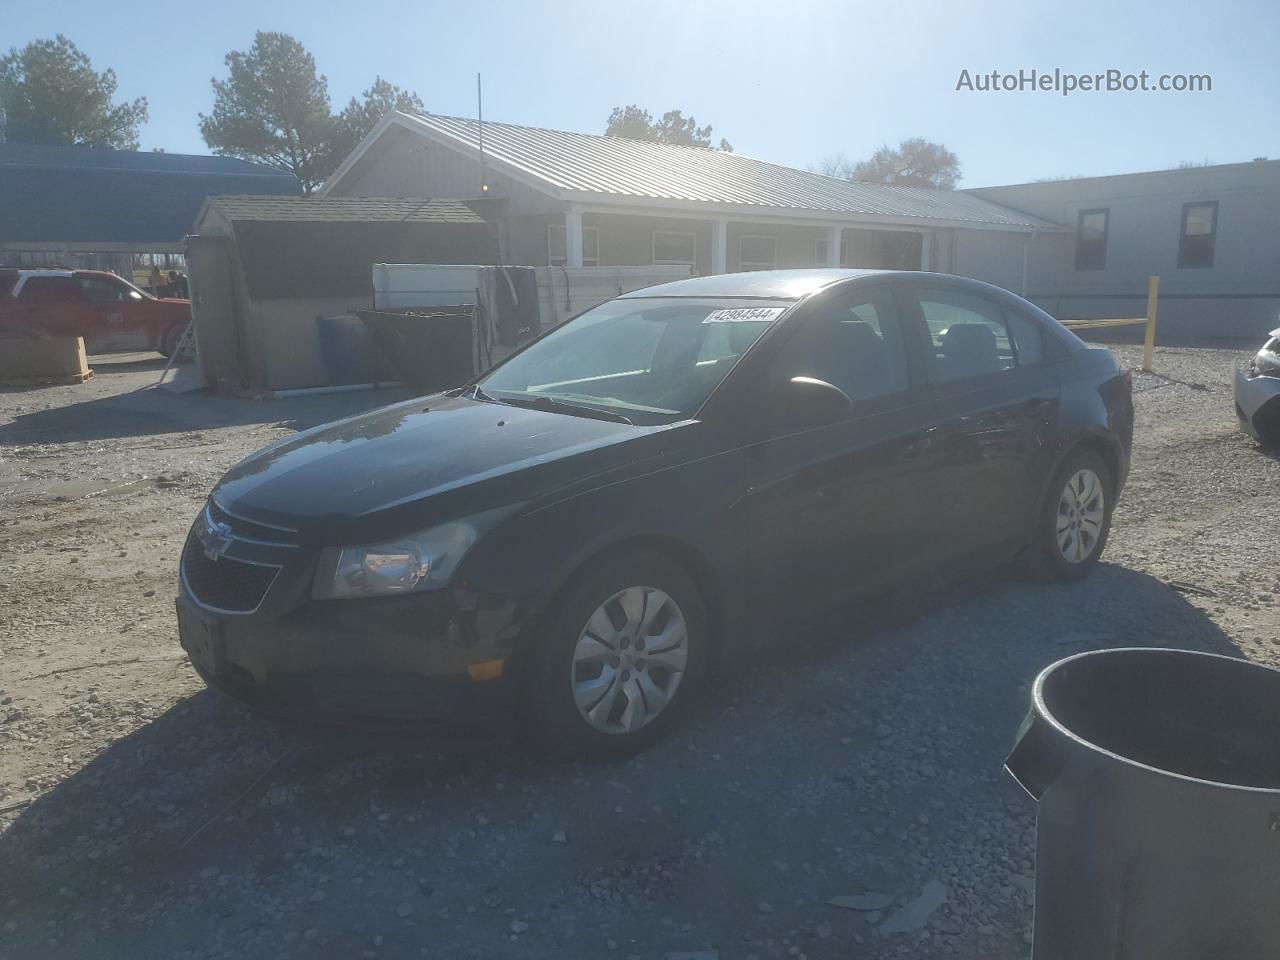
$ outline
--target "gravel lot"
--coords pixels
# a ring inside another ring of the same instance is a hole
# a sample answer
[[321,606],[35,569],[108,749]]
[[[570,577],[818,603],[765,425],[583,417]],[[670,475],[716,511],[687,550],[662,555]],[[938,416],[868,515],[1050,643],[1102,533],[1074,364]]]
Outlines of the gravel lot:
[[[419,731],[390,735],[277,727],[204,690],[177,646],[172,601],[179,546],[209,487],[234,460],[286,432],[394,398],[385,394],[237,403],[149,391],[160,363],[137,355],[98,359],[94,381],[75,387],[0,392],[0,811],[0,957],[386,957],[659,958],[684,951],[700,958],[1026,957],[1033,867],[1033,809],[1001,769],[1038,669],[1079,649],[1136,644],[1207,649],[1274,663],[1280,655],[1280,544],[1273,529],[1280,464],[1235,431],[1227,370],[1244,352],[1160,349],[1156,376],[1135,374],[1138,431],[1134,466],[1104,563],[1089,581],[1063,588],[1031,584],[1000,570],[926,598],[902,597],[853,612],[834,643],[728,673],[677,735],[635,760],[602,768],[551,763],[491,734]],[[831,897],[880,893],[857,910],[827,905]],[[932,911],[898,912],[921,894]],[[1116,348],[1133,365],[1135,348]]]

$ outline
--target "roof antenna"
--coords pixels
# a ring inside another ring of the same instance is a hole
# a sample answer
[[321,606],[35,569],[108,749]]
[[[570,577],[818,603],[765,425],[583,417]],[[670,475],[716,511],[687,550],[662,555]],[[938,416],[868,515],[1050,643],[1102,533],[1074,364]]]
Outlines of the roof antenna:
[[485,168],[483,133],[483,115],[481,74],[477,71],[477,105],[478,127],[479,157],[480,189],[481,194],[487,194],[489,188],[486,177]]

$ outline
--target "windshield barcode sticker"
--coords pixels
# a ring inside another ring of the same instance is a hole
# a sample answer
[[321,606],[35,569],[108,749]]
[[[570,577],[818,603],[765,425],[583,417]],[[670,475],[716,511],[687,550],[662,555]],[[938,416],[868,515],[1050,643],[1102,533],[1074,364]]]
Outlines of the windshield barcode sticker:
[[741,308],[721,309],[713,311],[706,316],[702,322],[705,324],[718,323],[757,322],[773,322],[786,308],[784,307],[754,307],[750,308]]

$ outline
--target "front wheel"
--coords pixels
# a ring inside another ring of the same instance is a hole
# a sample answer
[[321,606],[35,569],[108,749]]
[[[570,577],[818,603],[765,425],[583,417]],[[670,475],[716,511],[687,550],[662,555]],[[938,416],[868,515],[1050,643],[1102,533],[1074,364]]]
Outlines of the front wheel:
[[1088,449],[1074,451],[1069,454],[1052,481],[1032,547],[1041,572],[1051,579],[1070,581],[1085,577],[1098,562],[1108,538],[1114,504],[1113,481],[1107,464],[1098,454]]
[[[182,337],[187,328],[186,324],[174,324],[165,330],[161,337],[157,350],[163,356],[167,359],[173,356],[182,342]],[[183,346],[174,362],[188,362],[194,359],[193,352],[189,346]]]
[[598,758],[625,756],[647,746],[661,736],[693,697],[707,661],[709,641],[705,608],[695,584],[681,568],[657,555],[637,554],[615,559],[579,577],[550,621],[539,663],[531,673],[533,706],[542,740],[560,752]]

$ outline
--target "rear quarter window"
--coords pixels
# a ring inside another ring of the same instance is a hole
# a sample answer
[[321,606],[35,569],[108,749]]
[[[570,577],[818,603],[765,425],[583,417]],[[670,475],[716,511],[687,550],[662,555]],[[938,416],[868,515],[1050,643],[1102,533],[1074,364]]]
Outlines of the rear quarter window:
[[1045,359],[1045,337],[1039,324],[1027,317],[1013,310],[1005,309],[1006,319],[1016,352],[1018,366],[1027,366],[1042,363]]
[[16,271],[8,271],[0,270],[0,297],[4,297],[9,296],[17,282],[18,275]]

